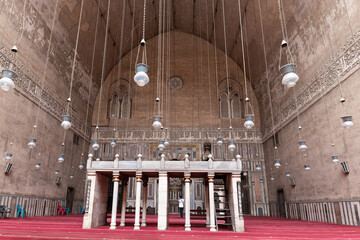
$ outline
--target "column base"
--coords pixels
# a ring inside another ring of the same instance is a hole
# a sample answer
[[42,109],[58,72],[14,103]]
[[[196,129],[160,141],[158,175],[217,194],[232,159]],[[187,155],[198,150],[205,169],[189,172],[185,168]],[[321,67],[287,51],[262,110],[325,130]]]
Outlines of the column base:
[[213,232],[217,231],[215,227],[210,227],[210,231],[214,231]]
[[141,223],[142,228],[143,227],[146,227],[146,223]]
[[210,224],[206,224],[206,228],[209,228],[210,226]]
[[116,229],[116,225],[110,225],[110,229],[109,227],[110,230],[115,230]]
[[120,225],[118,226],[124,227],[125,225],[125,223],[120,223]]
[[140,230],[140,226],[134,226],[134,230]]
[[191,231],[191,228],[189,227],[185,227],[185,231]]

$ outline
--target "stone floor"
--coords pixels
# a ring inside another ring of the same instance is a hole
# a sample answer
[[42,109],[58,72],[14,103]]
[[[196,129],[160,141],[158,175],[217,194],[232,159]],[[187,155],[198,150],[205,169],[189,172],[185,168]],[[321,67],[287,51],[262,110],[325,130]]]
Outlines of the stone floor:
[[170,215],[169,219],[170,225],[168,231],[156,231],[156,215],[148,216],[148,226],[138,231],[134,231],[132,226],[133,218],[129,215],[127,226],[112,230],[108,230],[109,226],[105,226],[93,229],[82,229],[82,215],[71,215],[69,216],[60,216],[34,217],[21,219],[0,219],[0,239],[102,239],[121,239],[125,240],[129,239],[156,240],[160,239],[173,240],[183,240],[187,239],[208,240],[235,239],[233,238],[246,239],[360,239],[360,227],[314,222],[265,217],[257,217],[245,216],[245,223],[246,233],[235,233],[226,229],[222,229],[218,232],[210,232],[204,226],[204,219],[200,218],[192,219],[192,232],[184,232],[184,219],[179,219],[179,215]]

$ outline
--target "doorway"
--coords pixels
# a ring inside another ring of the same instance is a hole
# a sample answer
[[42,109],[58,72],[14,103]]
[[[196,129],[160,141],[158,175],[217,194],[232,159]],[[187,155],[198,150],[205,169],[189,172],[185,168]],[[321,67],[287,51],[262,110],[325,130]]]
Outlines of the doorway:
[[69,208],[70,211],[68,212],[72,213],[72,208],[74,196],[74,188],[72,187],[68,187],[67,190],[66,203],[66,207]]
[[285,218],[286,216],[285,204],[285,200],[284,189],[282,188],[280,189],[278,189],[277,192],[278,207],[279,211],[279,217]]
[[249,190],[249,186],[247,183],[248,181],[247,176],[243,176],[242,174],[241,179],[241,196],[242,210],[243,214],[250,214],[250,201]]

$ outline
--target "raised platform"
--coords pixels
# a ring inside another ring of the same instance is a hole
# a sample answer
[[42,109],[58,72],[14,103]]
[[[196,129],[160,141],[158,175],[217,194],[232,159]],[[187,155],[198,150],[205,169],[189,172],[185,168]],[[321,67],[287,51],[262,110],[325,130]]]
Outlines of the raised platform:
[[234,237],[241,237],[241,239],[342,239],[360,239],[360,227],[296,220],[266,217],[257,217],[245,216],[245,226],[246,232],[242,233],[236,233],[226,230],[222,230],[218,232],[210,232],[204,227],[197,224],[192,227],[192,231],[188,232],[184,231],[183,219],[179,219],[179,215],[170,215],[169,219],[170,225],[168,231],[157,231],[156,226],[157,215],[148,215],[149,226],[141,228],[141,230],[134,232],[131,217],[126,227],[119,227],[115,230],[109,230],[109,226],[105,226],[92,229],[82,229],[82,215],[71,215],[69,216],[60,216],[38,217],[19,219],[0,219],[0,239],[62,239],[66,238],[71,239],[138,239],[154,240],[157,239],[176,240],[195,239],[200,240],[219,239],[234,239]]

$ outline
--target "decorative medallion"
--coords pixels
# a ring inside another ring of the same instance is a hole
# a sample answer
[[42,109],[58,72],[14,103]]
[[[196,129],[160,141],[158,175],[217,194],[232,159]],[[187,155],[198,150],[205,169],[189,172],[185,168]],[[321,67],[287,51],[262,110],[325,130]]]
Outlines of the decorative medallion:
[[179,77],[175,76],[168,79],[168,87],[172,90],[178,90],[182,88],[183,86],[183,80]]

